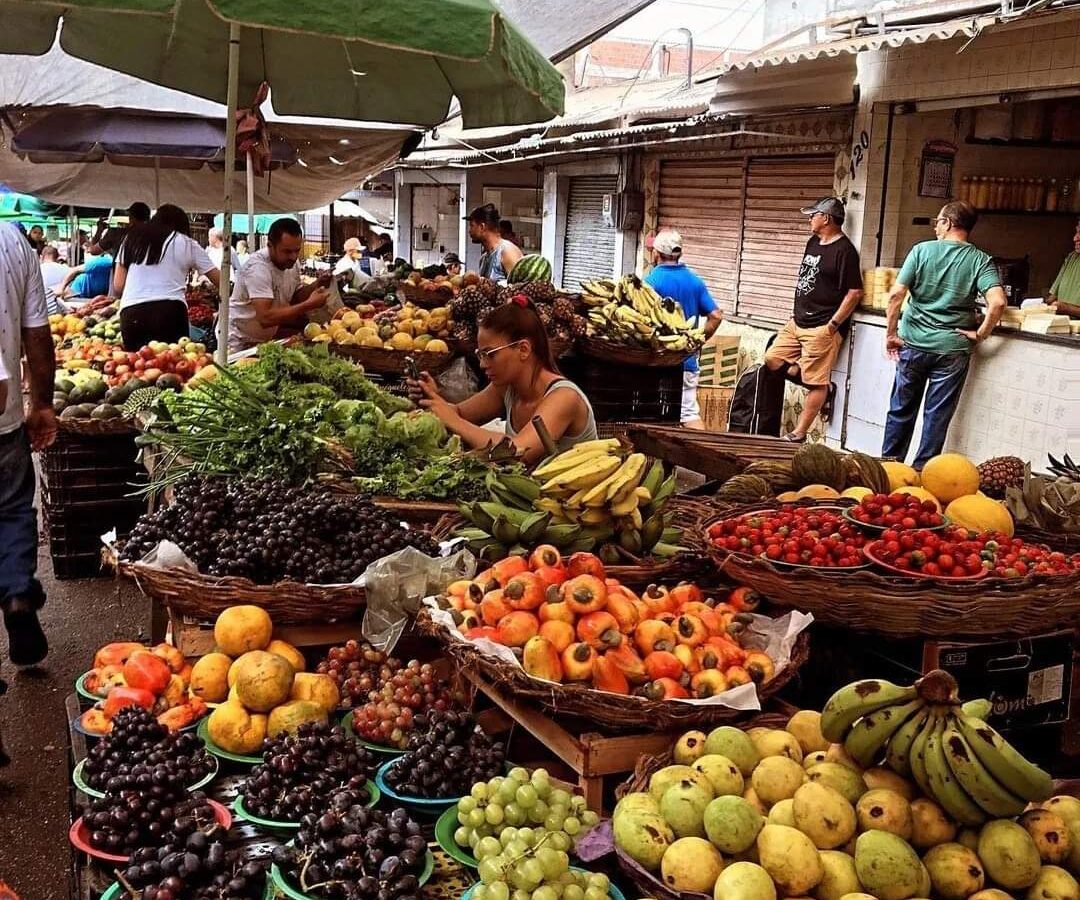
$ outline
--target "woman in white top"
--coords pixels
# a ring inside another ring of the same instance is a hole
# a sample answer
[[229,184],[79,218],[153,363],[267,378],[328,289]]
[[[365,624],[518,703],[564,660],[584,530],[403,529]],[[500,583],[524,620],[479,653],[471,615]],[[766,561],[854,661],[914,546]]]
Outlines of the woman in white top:
[[203,248],[191,238],[188,215],[178,206],[167,204],[160,207],[149,223],[137,226],[130,230],[120,250],[114,267],[113,293],[121,298],[120,309],[121,332],[125,350],[135,351],[153,341],[174,342],[189,334],[185,293],[190,271],[195,270],[218,286],[220,273]]

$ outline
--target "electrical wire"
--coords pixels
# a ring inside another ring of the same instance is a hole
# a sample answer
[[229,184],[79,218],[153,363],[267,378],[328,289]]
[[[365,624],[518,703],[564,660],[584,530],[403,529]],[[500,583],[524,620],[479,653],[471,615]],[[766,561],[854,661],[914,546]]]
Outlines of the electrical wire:
[[[741,35],[758,14],[765,7],[767,0],[760,0],[752,13],[748,16],[747,20],[731,39],[729,44],[719,53],[714,56],[704,64],[698,67],[698,71],[702,71],[708,69],[718,60],[725,56],[734,46],[735,42]],[[741,10],[749,0],[744,0],[737,11]]]

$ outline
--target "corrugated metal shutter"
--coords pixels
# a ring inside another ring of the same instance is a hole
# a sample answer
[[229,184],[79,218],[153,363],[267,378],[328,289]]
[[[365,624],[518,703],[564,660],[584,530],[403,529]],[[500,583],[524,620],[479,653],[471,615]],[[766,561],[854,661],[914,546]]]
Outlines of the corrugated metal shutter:
[[778,322],[786,321],[791,315],[793,296],[799,266],[809,234],[806,217],[799,212],[800,208],[834,192],[835,156],[816,156],[812,157],[767,158],[750,159],[748,168],[738,288],[737,314]]
[[561,282],[562,288],[578,291],[582,279],[610,277],[614,274],[616,242],[616,229],[605,224],[602,217],[603,195],[617,191],[617,175],[579,176],[570,178],[565,221]]
[[661,163],[659,179],[657,229],[673,228],[679,231],[685,244],[683,260],[705,280],[714,299],[725,313],[734,312],[743,201],[744,161],[740,160],[668,160]]

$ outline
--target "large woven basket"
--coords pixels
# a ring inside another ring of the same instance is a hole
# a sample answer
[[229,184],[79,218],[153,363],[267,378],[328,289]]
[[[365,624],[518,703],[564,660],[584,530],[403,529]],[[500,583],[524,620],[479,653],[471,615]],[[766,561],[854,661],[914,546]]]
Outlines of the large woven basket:
[[139,430],[132,420],[121,417],[106,419],[87,419],[65,418],[57,416],[57,428],[62,431],[84,436],[113,435],[135,433]]
[[[485,653],[469,642],[453,638],[441,624],[435,623],[426,609],[421,609],[417,617],[417,625],[421,633],[438,638],[443,644],[448,655],[459,669],[478,673],[488,682],[517,698],[528,698],[554,714],[579,716],[614,730],[640,730],[643,722],[656,729],[707,726],[746,718],[747,712],[716,705],[693,704],[677,701],[653,700],[598,691],[580,684],[560,684],[534,679],[517,666]],[[757,687],[758,699],[763,703],[792,679],[809,655],[809,634],[803,631],[792,649],[790,662],[768,682]]]
[[[711,900],[712,895],[687,891],[683,892],[675,891],[666,886],[660,878],[645,869],[616,847],[616,852],[619,868],[639,889],[642,895],[663,900]],[[631,792],[647,792],[650,778],[656,772],[674,762],[671,751],[662,754],[641,756],[630,777],[616,788],[616,797],[620,799]],[[787,714],[764,712],[738,725],[742,728],[760,727],[778,729],[784,728],[788,720]]]
[[411,526],[429,527],[439,522],[442,518],[455,512],[456,504],[447,502],[416,500],[402,500],[394,497],[376,496],[370,498],[373,504],[387,510]]
[[690,356],[698,351],[698,347],[682,351],[658,351],[651,348],[634,347],[590,337],[578,339],[577,346],[582,355],[603,361],[641,367],[678,367]]
[[[1031,576],[1021,579],[985,578],[975,581],[951,581],[878,574],[870,568],[840,573],[803,567],[794,571],[776,566],[768,560],[728,552],[712,545],[705,537],[705,543],[717,567],[731,579],[753,588],[774,604],[812,613],[817,621],[854,630],[873,632],[896,638],[978,637],[984,639],[1031,636],[1063,627],[1073,628],[1080,620],[1080,572],[1063,576]],[[771,505],[760,503],[734,509],[703,524],[703,532],[713,522]]]
[[[673,585],[681,581],[706,581],[715,574],[715,568],[708,554],[701,523],[713,510],[707,503],[695,498],[677,496],[668,501],[664,511],[672,513],[671,525],[684,529],[681,544],[686,550],[668,558],[642,557],[635,560],[627,554],[627,563],[620,565],[605,565],[606,574],[635,589],[653,584]],[[455,530],[467,524],[465,519],[455,510],[442,517],[430,531],[436,542],[449,539]]]
[[176,567],[161,568],[119,560],[108,553],[105,561],[112,564],[118,573],[133,580],[143,594],[160,602],[172,613],[201,620],[213,620],[228,607],[240,604],[251,604],[265,609],[276,625],[295,625],[341,621],[358,618],[367,603],[364,588],[355,585],[329,586],[305,584],[293,581],[281,581],[271,585],[260,585],[241,577],[214,577]]
[[357,362],[368,372],[383,374],[402,375],[406,373],[405,360],[409,356],[416,362],[418,370],[436,374],[447,368],[454,359],[454,354],[450,352],[443,353],[420,351],[400,351],[381,348],[372,348],[330,343],[327,347],[331,353]]
[[449,285],[442,285],[437,290],[427,291],[404,280],[399,282],[396,288],[396,293],[415,305],[430,309],[444,306],[452,300],[454,296],[453,288]]

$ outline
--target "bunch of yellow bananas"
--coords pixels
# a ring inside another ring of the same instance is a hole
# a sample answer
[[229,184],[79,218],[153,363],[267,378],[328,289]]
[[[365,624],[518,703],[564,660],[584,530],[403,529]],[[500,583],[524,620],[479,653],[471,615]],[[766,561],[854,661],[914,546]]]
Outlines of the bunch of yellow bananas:
[[670,556],[676,552],[681,530],[669,526],[662,509],[676,488],[674,474],[665,479],[662,464],[639,453],[627,453],[616,438],[584,442],[541,463],[531,475],[489,473],[487,486],[493,501],[463,505],[458,508],[471,525],[455,532],[468,541],[471,549],[486,558],[497,558],[547,543],[569,553],[600,550],[611,562],[617,562],[621,551],[635,555]]
[[610,280],[590,280],[582,283],[582,300],[588,308],[589,334],[614,342],[673,351],[696,349],[704,341],[704,333],[687,321],[679,304],[670,298],[663,298],[649,285],[634,275],[627,275],[617,282]]
[[1042,801],[1051,795],[1052,780],[1046,772],[1026,759],[983,719],[990,711],[990,703],[981,699],[962,704],[956,699],[956,682],[950,674],[937,669],[910,686],[900,686],[884,680],[865,680],[847,685],[832,696],[821,712],[821,734],[829,741],[843,743],[847,753],[862,767],[882,761],[899,774],[913,777],[921,789],[959,823],[969,826],[979,826],[989,818],[1020,815],[1030,801]]

